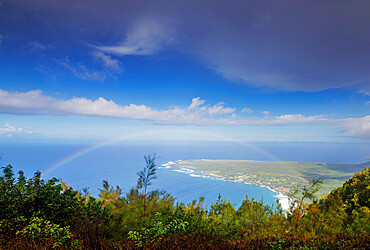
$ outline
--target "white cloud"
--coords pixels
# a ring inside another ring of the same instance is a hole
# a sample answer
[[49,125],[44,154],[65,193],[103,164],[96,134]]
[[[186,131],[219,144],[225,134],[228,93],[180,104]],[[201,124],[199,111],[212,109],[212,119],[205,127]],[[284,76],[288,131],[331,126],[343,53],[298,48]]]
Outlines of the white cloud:
[[39,90],[35,90],[27,92],[9,92],[4,90],[0,90],[0,113],[14,114],[57,115],[75,115],[132,119],[147,120],[163,124],[190,125],[265,125],[273,126],[278,125],[319,124],[331,125],[341,129],[348,134],[368,138],[370,138],[370,115],[358,118],[336,119],[329,119],[326,115],[307,116],[300,114],[287,114],[274,117],[270,116],[266,116],[263,118],[251,118],[239,117],[235,112],[235,108],[227,107],[221,102],[213,106],[209,105],[199,97],[193,98],[189,106],[185,107],[174,106],[164,110],[160,110],[144,105],[131,104],[127,105],[120,105],[111,100],[100,97],[94,101],[83,97],[76,97],[66,100],[55,98],[44,94]]
[[198,98],[193,98],[190,106],[189,107],[190,110],[197,108],[205,103],[205,100],[200,100],[200,97],[196,97]]
[[253,113],[252,109],[248,108],[244,108],[240,111],[243,113]]
[[170,40],[167,33],[168,33],[167,29],[161,24],[159,22],[152,20],[145,20],[135,26],[127,35],[126,40],[122,42],[116,46],[94,46],[99,50],[104,52],[109,53],[120,55],[150,55],[155,53],[161,49],[163,45],[168,43]]
[[[72,114],[77,115],[111,117],[148,120],[171,124],[188,124],[207,125],[230,124],[237,124],[246,125],[251,124],[260,125],[283,124],[297,124],[307,122],[314,122],[323,117],[316,117],[318,116],[308,117],[301,115],[286,115],[278,117],[265,117],[264,119],[252,118],[241,118],[235,115],[235,108],[225,107],[222,102],[212,106],[206,105],[204,100],[199,97],[193,99],[188,107],[174,107],[163,110],[157,110],[144,105],[131,104],[122,106],[117,104],[111,100],[107,100],[100,96],[97,100],[92,100],[82,97],[77,97],[67,100],[58,99],[45,95],[39,90],[35,90],[27,92],[9,92],[4,90],[0,90],[0,112],[4,113],[19,114],[41,114],[68,115]],[[217,118],[216,115],[226,115],[231,113],[232,116]]]
[[265,116],[269,115],[269,111],[262,111],[262,112]]
[[114,59],[113,59],[109,56],[100,51],[95,51],[93,54],[95,60],[102,62],[104,67],[111,69],[115,71],[120,72],[121,70],[120,64],[118,60]]
[[355,135],[363,137],[367,137],[370,138],[370,114],[366,116],[361,118],[349,118],[336,121],[338,122],[339,129],[340,128],[344,128],[345,132],[351,135]]
[[99,81],[103,81],[110,75],[110,71],[105,71],[91,70],[83,64],[82,63],[78,63],[72,64],[68,58],[64,59],[66,60],[58,60],[59,64],[69,71],[76,77],[84,80]]
[[19,134],[24,132],[23,128],[17,128],[12,125],[8,122],[5,122],[5,123],[4,127],[0,127],[0,135],[5,135],[10,137],[15,134]]
[[0,112],[4,113],[27,114],[31,114],[35,113],[40,114],[47,114],[51,104],[53,103],[54,99],[51,97],[43,95],[40,90],[34,90],[26,92],[12,92],[12,93],[0,89]]
[[189,106],[184,108],[180,107],[173,107],[166,110],[157,110],[147,106],[133,104],[121,106],[111,100],[107,100],[101,97],[95,100],[91,100],[83,97],[79,98],[76,97],[68,100],[57,99],[43,94],[40,90],[35,90],[27,92],[9,92],[4,90],[0,90],[0,113],[23,114],[42,114],[67,115],[71,114],[78,115],[94,116],[136,119],[158,121],[166,123],[187,124],[199,124],[209,115],[213,115],[226,114],[234,111],[236,109],[225,107],[220,103],[213,106],[204,106],[205,101],[199,98],[194,98]]
[[[43,63],[39,65],[36,69],[40,71],[50,77],[55,78],[62,77],[66,75],[71,75],[77,78],[82,79],[88,81],[97,81],[104,82],[106,79],[114,77],[122,72],[121,66],[119,61],[110,57],[99,51],[95,51],[91,53],[92,63],[84,63],[71,59],[68,57],[60,58],[56,58],[45,56],[41,58],[45,59]],[[41,48],[37,48],[38,52],[42,52]]]
[[233,113],[235,112],[235,108],[230,108],[226,107],[226,108],[222,105],[225,103],[221,102],[211,107],[207,108],[207,110],[210,115],[214,115],[223,114]]
[[39,42],[35,41],[28,43],[27,47],[29,48],[29,52],[42,51],[43,51],[47,50],[51,48],[51,46],[47,44],[43,44]]
[[366,105],[370,105],[370,101],[368,101],[367,100]]
[[[269,124],[303,124],[314,123],[325,122],[330,121],[322,115],[314,116],[306,116],[299,114],[286,114],[288,115],[283,115],[275,117],[267,118],[263,119],[269,121]],[[265,113],[266,111],[268,115],[268,113],[266,110]]]
[[321,115],[317,116],[306,116],[299,114],[293,114],[283,115],[275,117],[253,118],[244,118],[238,117],[235,113],[229,118],[224,118],[216,120],[208,121],[207,125],[213,125],[217,124],[220,125],[224,124],[233,125],[285,125],[308,124],[329,124],[335,120],[328,120],[325,116]]
[[360,86],[359,89],[360,87],[359,93],[361,93],[365,95],[370,96],[370,83],[366,83],[366,84]]

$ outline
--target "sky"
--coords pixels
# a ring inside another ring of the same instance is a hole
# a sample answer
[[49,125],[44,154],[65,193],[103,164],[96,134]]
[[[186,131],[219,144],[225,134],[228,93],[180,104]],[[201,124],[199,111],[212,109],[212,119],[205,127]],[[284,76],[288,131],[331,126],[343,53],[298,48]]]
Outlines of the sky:
[[249,142],[370,142],[370,1],[265,1],[220,1],[216,0],[188,1],[62,0],[0,0],[0,141],[7,142],[101,141],[124,136],[133,140],[166,142],[211,141],[239,140]]

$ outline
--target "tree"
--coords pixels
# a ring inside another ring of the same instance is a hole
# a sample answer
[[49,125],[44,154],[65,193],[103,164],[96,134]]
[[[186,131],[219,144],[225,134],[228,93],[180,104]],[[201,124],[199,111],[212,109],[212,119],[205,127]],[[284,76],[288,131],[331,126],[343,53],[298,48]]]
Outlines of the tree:
[[300,199],[295,199],[293,203],[292,203],[288,214],[288,218],[293,228],[294,233],[299,233],[300,229],[300,224],[301,220],[307,211],[308,206],[305,202],[306,199],[308,199],[315,203],[316,201],[315,193],[319,190],[320,186],[323,182],[322,179],[312,179],[314,180],[310,181],[308,186],[303,186],[300,190],[300,186],[298,185],[295,190],[292,196],[293,197],[297,197],[300,192]]
[[147,215],[146,214],[146,207],[147,187],[152,184],[152,180],[156,179],[156,170],[157,170],[155,162],[156,158],[156,154],[151,155],[149,154],[144,156],[145,161],[146,165],[143,170],[137,173],[139,177],[137,185],[138,189],[142,189],[143,201],[143,216]]

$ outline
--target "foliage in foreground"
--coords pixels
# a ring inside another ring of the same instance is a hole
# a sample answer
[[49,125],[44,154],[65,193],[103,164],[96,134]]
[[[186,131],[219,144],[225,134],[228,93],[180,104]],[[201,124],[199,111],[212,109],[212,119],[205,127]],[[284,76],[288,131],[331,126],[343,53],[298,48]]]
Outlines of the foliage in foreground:
[[288,212],[284,212],[278,204],[273,207],[246,197],[238,209],[228,200],[224,200],[220,195],[217,201],[207,208],[202,205],[204,197],[189,204],[177,203],[171,195],[164,191],[147,191],[156,174],[155,157],[150,155],[145,158],[147,166],[139,174],[138,185],[124,194],[118,186],[114,188],[105,180],[98,199],[91,197],[88,192],[81,194],[57,179],[43,180],[39,171],[31,178],[27,179],[21,170],[16,178],[10,165],[3,167],[3,173],[0,177],[0,248],[27,248],[50,249],[54,248],[73,249],[93,249],[162,248],[212,248],[219,249],[242,248],[298,249],[317,248],[323,249],[370,248],[370,170],[365,167],[363,171],[356,174],[342,186],[332,191],[327,197],[317,200],[314,196],[320,184],[320,180],[314,180],[307,186],[296,190],[301,193],[299,200],[295,200]]

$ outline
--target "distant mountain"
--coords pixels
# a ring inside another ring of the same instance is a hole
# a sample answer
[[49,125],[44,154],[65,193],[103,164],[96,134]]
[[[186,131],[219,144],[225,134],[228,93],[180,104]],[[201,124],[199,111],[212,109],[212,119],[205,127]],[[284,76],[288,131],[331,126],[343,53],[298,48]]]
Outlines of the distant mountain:
[[367,162],[358,164],[336,164],[328,163],[326,164],[327,168],[331,169],[332,170],[345,172],[352,173],[358,172],[362,171],[362,170],[365,166],[370,167],[370,161]]

